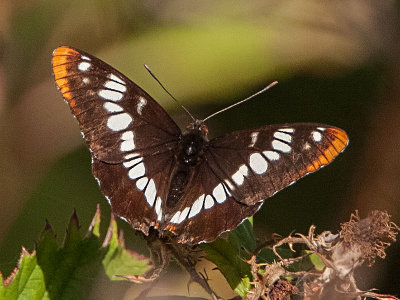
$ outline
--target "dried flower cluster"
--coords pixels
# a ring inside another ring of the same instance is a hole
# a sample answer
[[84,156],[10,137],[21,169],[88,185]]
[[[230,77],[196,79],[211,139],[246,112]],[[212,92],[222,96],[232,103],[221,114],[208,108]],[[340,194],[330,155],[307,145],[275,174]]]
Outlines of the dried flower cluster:
[[[253,275],[255,279],[254,288],[249,294],[248,299],[263,299],[274,300],[293,299],[294,295],[298,294],[297,298],[309,300],[324,299],[360,299],[364,298],[383,299],[398,299],[394,296],[375,293],[371,290],[362,292],[357,286],[354,274],[355,269],[366,262],[370,267],[375,261],[376,257],[385,258],[385,250],[395,240],[400,228],[390,220],[388,213],[380,211],[372,211],[366,218],[360,219],[357,212],[353,214],[348,222],[341,224],[341,230],[338,235],[327,231],[315,236],[314,232],[315,227],[311,225],[308,236],[300,234],[282,239],[274,245],[274,253],[280,258],[279,262],[258,264],[255,263],[256,255],[248,262],[252,264]],[[310,254],[314,254],[318,256],[325,266],[322,271],[314,270],[300,270],[296,272],[289,272],[287,268]],[[305,256],[294,258],[282,258],[275,249],[287,243],[291,247],[296,244],[305,244],[308,252]],[[283,279],[289,277],[293,280],[283,283]]]

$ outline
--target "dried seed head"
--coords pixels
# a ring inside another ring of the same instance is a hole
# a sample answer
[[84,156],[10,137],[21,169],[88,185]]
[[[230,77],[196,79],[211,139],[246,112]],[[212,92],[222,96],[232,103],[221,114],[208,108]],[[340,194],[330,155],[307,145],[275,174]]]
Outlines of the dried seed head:
[[357,249],[362,260],[363,261],[368,260],[369,265],[373,264],[377,256],[383,259],[386,255],[385,250],[392,242],[396,241],[396,236],[400,228],[395,223],[390,221],[390,215],[386,212],[374,210],[364,219],[360,219],[357,212],[351,216],[350,221],[341,224],[341,230],[340,234],[343,240],[343,246],[349,250]]

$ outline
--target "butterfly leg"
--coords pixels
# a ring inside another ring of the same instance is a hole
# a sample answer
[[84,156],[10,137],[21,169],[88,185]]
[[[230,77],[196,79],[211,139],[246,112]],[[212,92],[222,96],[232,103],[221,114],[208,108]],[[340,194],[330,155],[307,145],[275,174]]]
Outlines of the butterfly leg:
[[222,299],[212,290],[208,283],[207,273],[203,274],[196,271],[195,266],[198,261],[198,255],[197,251],[189,246],[172,241],[167,245],[172,255],[181,266],[188,272],[190,276],[190,280],[188,283],[188,290],[191,283],[195,282],[199,284],[214,300]]

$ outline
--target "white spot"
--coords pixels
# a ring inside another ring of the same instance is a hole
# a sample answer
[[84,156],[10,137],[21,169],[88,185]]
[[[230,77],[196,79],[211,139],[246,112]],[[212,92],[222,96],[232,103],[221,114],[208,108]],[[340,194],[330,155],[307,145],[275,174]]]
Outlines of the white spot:
[[294,133],[294,129],[292,128],[282,128],[277,130],[288,133]]
[[113,74],[111,74],[107,77],[110,79],[117,82],[125,85],[125,82],[115,75]]
[[121,151],[125,152],[129,151],[133,151],[135,148],[134,138],[134,134],[133,131],[127,131],[123,133],[121,137],[122,142],[120,148]]
[[83,71],[81,72],[85,72],[88,71],[91,66],[91,63],[87,62],[83,61],[85,62],[80,62],[78,65],[78,70]]
[[303,147],[303,150],[309,150],[311,147],[309,143],[307,142],[306,142]]
[[203,194],[193,203],[189,216],[187,217],[191,218],[196,215],[200,212],[203,206],[205,195],[206,194]]
[[89,57],[85,56],[81,56],[81,58],[82,60],[91,61],[91,59]]
[[160,197],[157,197],[157,199],[155,205],[155,211],[157,215],[157,220],[160,221],[161,221],[162,217],[162,210],[161,205],[162,201]]
[[86,85],[90,83],[90,82],[89,78],[85,77],[82,79],[82,80],[85,85],[86,83]]
[[111,206],[111,202],[109,197],[107,196],[105,196],[105,198],[109,205]]
[[186,207],[181,213],[178,220],[178,224],[183,222],[186,218],[189,212],[190,208],[191,207]]
[[113,115],[108,118],[107,123],[107,127],[113,131],[120,131],[124,130],[130,125],[133,120],[131,116],[127,113],[120,113],[122,114]]
[[242,185],[244,181],[244,177],[242,173],[238,170],[237,172],[232,175],[232,178],[235,183],[240,186],[241,185]]
[[[123,162],[123,166],[126,168],[130,168],[143,160],[143,158],[141,157],[137,157],[137,155],[134,159],[127,161]],[[125,158],[127,157],[126,155]]]
[[148,203],[150,206],[151,207],[153,206],[156,196],[157,193],[155,184],[153,179],[151,179],[148,184],[147,186],[144,194]]
[[204,208],[207,209],[209,209],[214,206],[214,201],[211,195],[207,195],[205,198]]
[[107,112],[112,113],[122,112],[124,111],[122,107],[114,103],[110,102],[105,102],[103,105],[103,107]]
[[128,223],[127,219],[123,217],[119,216],[119,218]]
[[137,189],[141,191],[145,188],[148,181],[148,178],[147,177],[143,177],[139,179],[136,182],[136,187],[139,188]]
[[129,178],[133,179],[134,180],[145,175],[145,167],[143,163],[144,162],[141,162],[129,170],[128,174]]
[[174,215],[170,220],[171,223],[178,223],[179,217],[181,213],[180,211],[177,211]]
[[102,89],[98,93],[99,96],[106,100],[113,101],[119,101],[123,98],[123,94],[119,92],[115,91]]
[[243,164],[243,166],[242,164],[239,168],[239,170],[241,173],[242,174],[246,177],[248,176],[248,168],[247,166]]
[[141,116],[143,108],[147,103],[147,100],[143,97],[140,97],[137,105],[137,111]]
[[133,131],[128,131],[124,132],[121,136],[122,141],[123,140],[127,140],[132,139],[134,138],[134,134]]
[[276,150],[280,151],[284,153],[289,153],[291,151],[291,147],[288,145],[278,140],[273,140],[272,143],[272,147]]
[[249,162],[251,168],[255,173],[260,175],[266,172],[266,171],[268,167],[268,163],[263,156],[259,153],[254,153],[250,155]]
[[263,151],[265,152],[261,152],[271,161],[276,161],[280,159],[280,156],[278,152],[272,151]]
[[254,147],[254,146],[258,139],[258,136],[259,132],[252,132],[251,135],[251,142],[248,147]]
[[122,93],[126,92],[126,86],[114,81],[107,81],[104,85],[104,87],[108,89],[112,89],[118,91]]
[[312,134],[313,140],[316,142],[320,142],[322,139],[322,135],[321,133],[317,131],[313,131]]
[[324,131],[327,129],[322,127],[318,127],[316,128],[320,131]]
[[226,199],[226,194],[223,186],[222,183],[220,183],[214,188],[212,193],[215,199],[218,203],[223,203]]
[[290,134],[282,132],[281,132],[278,131],[274,133],[274,137],[278,139],[282,140],[288,143],[291,143],[292,140],[292,136]]

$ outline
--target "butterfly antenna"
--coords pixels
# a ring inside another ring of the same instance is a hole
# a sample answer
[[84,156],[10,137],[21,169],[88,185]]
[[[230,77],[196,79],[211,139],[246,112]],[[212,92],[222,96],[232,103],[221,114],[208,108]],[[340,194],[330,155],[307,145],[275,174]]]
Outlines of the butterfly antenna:
[[232,108],[245,102],[255,97],[260,94],[264,93],[264,92],[279,83],[277,82],[279,81],[275,81],[273,82],[261,90],[252,95],[247,98],[233,104],[214,113],[203,119],[203,122],[215,116],[216,115],[221,113]]
[[144,64],[146,65],[144,65],[146,69],[150,74],[163,89],[177,104],[179,104],[192,119],[194,121],[196,121],[196,118],[190,113],[188,109],[177,100],[164,86],[160,81],[153,73],[148,66],[148,65]]

